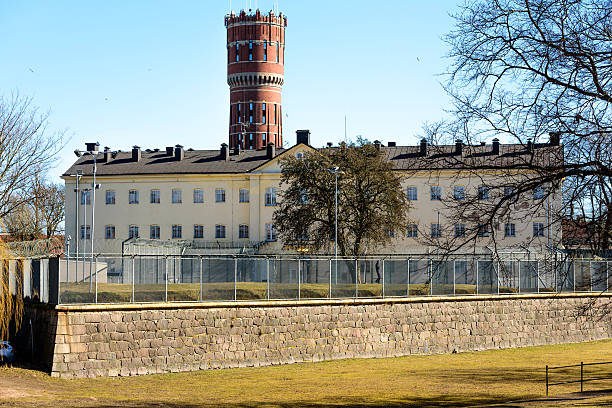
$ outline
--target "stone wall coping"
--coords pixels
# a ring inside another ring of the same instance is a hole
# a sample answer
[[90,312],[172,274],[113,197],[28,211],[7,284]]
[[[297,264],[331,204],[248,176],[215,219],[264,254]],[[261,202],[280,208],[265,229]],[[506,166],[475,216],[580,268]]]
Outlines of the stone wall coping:
[[126,310],[157,310],[190,309],[231,308],[276,307],[321,306],[332,306],[388,304],[449,302],[484,301],[519,300],[524,299],[557,299],[580,298],[607,298],[612,300],[612,293],[532,293],[530,294],[485,295],[439,296],[406,297],[370,298],[324,299],[236,301],[174,302],[94,304],[65,304],[55,306],[55,310],[61,312],[117,311]]

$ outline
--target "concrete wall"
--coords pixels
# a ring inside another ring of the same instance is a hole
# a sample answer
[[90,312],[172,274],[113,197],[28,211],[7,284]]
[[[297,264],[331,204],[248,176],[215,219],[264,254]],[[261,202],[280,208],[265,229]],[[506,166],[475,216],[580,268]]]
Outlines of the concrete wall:
[[[385,299],[284,302],[208,303],[57,306],[55,310],[56,320],[51,375],[65,378],[103,376],[127,376],[154,373],[189,371],[202,369],[256,366],[349,358],[389,357],[416,354],[442,353],[576,342],[612,338],[612,313],[600,319],[588,315],[611,307],[612,295],[525,295],[480,297]],[[585,305],[589,313],[580,314]]]

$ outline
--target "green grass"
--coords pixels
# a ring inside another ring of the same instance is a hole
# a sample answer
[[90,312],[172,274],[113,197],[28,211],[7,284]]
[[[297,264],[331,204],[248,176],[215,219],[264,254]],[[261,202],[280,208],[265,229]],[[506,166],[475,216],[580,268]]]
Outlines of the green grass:
[[[332,285],[332,298],[354,297],[357,288],[357,297],[370,298],[382,296],[382,284],[368,283],[359,284],[349,283]],[[117,303],[132,302],[132,284],[98,283],[98,303]],[[61,283],[61,303],[93,303],[95,299],[94,293],[90,291],[90,283]],[[167,293],[168,301],[200,301],[200,283],[180,283],[178,284],[168,284]],[[165,300],[166,293],[165,284],[136,284],[134,288],[134,302],[156,302]],[[241,300],[256,300],[267,299],[268,285],[264,282],[238,282],[236,286],[236,299]],[[203,283],[202,288],[202,300],[234,300],[234,282],[222,283]],[[403,284],[385,284],[385,296],[406,296],[409,289],[409,296],[419,296],[430,295],[430,284]],[[298,299],[298,283],[270,283],[270,299]],[[300,287],[300,298],[305,299],[313,298],[317,299],[329,297],[329,284],[302,283]],[[431,289],[434,295],[453,295],[453,285],[443,284],[434,284]],[[454,290],[455,295],[468,295],[477,293],[475,285],[463,284],[456,284]],[[500,287],[500,293],[517,293],[515,288]],[[486,293],[486,288],[480,288],[480,293]],[[544,292],[553,290],[540,289]],[[493,292],[498,293],[496,287]]]
[[[64,408],[95,406],[145,407],[154,406],[177,407],[210,407],[215,406],[250,407],[312,407],[316,406],[333,407],[361,406],[366,407],[462,407],[544,397],[544,368],[546,364],[559,365],[612,360],[612,340],[595,342],[468,353],[379,359],[359,359],[255,368],[223,370],[121,378],[106,378],[71,380],[60,380],[34,371],[12,368],[0,369],[0,406],[50,407],[59,406]],[[612,394],[604,394],[577,401],[566,398],[535,402],[515,403],[508,406],[542,407],[571,406],[612,406]],[[553,387],[551,396],[578,391],[578,385]],[[607,382],[589,383],[585,390],[612,388],[612,379]],[[568,369],[561,373],[565,378],[578,375],[576,370]],[[600,366],[591,370],[600,370],[612,374],[612,367]]]

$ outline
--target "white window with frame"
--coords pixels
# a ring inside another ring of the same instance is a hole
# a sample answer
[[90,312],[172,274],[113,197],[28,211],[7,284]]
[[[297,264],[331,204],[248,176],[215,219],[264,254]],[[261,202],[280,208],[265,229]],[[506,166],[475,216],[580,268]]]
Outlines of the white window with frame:
[[439,186],[431,186],[430,190],[431,194],[431,200],[434,201],[440,201],[441,199],[441,187]]
[[265,206],[274,206],[277,204],[276,201],[276,195],[277,189],[273,187],[268,187],[270,188],[266,188],[265,195]]
[[138,238],[139,236],[139,227],[136,225],[130,225],[128,229],[128,238]]
[[480,185],[482,186],[478,186],[478,200],[488,200],[489,198],[489,187],[484,185]]
[[239,192],[239,202],[242,203],[249,203],[250,198],[249,195],[249,190],[247,189],[240,189]]
[[239,238],[242,239],[248,239],[249,237],[249,225],[244,224],[240,224],[242,225],[239,225]]
[[265,225],[266,233],[266,240],[269,241],[276,241],[277,239],[277,233],[276,228],[274,224],[267,224]]
[[158,225],[150,225],[150,239],[160,239],[160,226]]
[[222,189],[218,188],[215,192],[215,200],[217,203],[221,203],[225,202],[226,197],[225,190],[226,189]]
[[218,239],[222,239],[226,238],[226,226],[224,225],[217,224],[215,227],[215,238]]
[[432,223],[431,226],[431,238],[439,238],[442,236],[442,232],[441,225],[438,223]]
[[195,226],[194,224],[193,238],[196,239],[200,239],[204,238],[204,229],[203,225],[196,224]]
[[172,203],[176,204],[181,203],[182,203],[182,190],[178,189],[172,189]]
[[504,228],[504,236],[507,237],[515,237],[516,235],[516,231],[515,224],[513,223],[505,223]]
[[536,200],[541,200],[543,199],[545,195],[545,191],[544,187],[540,185],[540,186],[535,187],[533,190],[533,199]]
[[463,186],[455,186],[454,189],[454,199],[457,200],[465,200],[465,187]]
[[182,225],[175,224],[173,225],[172,226],[172,232],[171,230],[172,235],[172,239],[181,239],[182,237]]
[[196,203],[204,203],[204,191],[201,189],[194,189],[193,192],[193,202]]
[[105,201],[106,205],[115,205],[116,203],[115,195],[115,191],[113,190],[106,190],[105,195]]
[[544,237],[544,223],[542,222],[534,222],[533,225],[533,236],[536,237]]
[[87,240],[91,239],[91,230],[89,225],[81,225],[80,228],[80,239],[83,240],[87,239]]
[[157,204],[161,203],[160,202],[160,195],[161,197],[160,190],[158,189],[152,189],[150,192],[150,203]]
[[418,236],[418,228],[417,224],[408,224],[406,232],[406,237],[411,238],[417,238]]
[[91,205],[91,191],[89,190],[81,190],[81,205]]
[[128,203],[131,204],[138,204],[139,202],[139,195],[138,190],[129,190],[128,197]]
[[488,237],[490,233],[489,228],[489,224],[479,224],[478,227],[478,231],[477,233],[478,237]]
[[106,225],[105,228],[105,239],[115,239],[116,234],[115,233],[115,226],[113,225]]
[[454,236],[457,238],[465,237],[465,224],[463,223],[456,223],[454,226]]
[[406,189],[406,195],[408,200],[413,201],[417,201],[418,198],[417,193],[417,187],[415,186],[408,186]]

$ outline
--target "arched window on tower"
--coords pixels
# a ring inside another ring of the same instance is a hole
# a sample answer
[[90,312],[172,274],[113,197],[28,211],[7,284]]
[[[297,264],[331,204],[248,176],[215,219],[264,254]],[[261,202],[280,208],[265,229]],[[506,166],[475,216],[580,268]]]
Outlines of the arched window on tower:
[[266,124],[266,116],[267,118],[266,111],[266,103],[263,103],[262,108],[262,123],[265,124]]
[[253,59],[253,45],[252,41],[249,41],[249,58],[248,56],[249,61],[252,61]]
[[254,114],[253,103],[249,103],[249,123],[253,123],[254,119]]
[[264,44],[264,61],[267,61],[267,41],[265,41]]
[[241,106],[239,102],[237,105],[237,113],[238,117],[237,122],[240,123],[241,123]]
[[235,49],[235,61],[238,62],[239,62],[239,44],[237,41]]
[[277,41],[276,46],[276,61],[278,64],[279,60],[279,44]]
[[277,124],[277,106],[278,105],[274,104],[274,124]]

